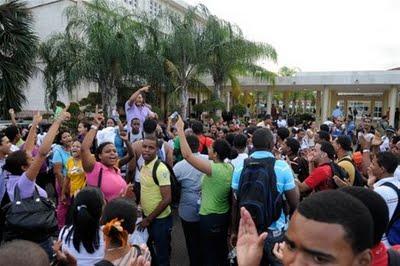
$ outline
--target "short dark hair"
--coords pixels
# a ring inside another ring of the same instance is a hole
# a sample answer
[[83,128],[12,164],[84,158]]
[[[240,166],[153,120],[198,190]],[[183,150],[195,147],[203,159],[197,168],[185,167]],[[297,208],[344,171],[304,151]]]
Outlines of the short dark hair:
[[293,117],[289,117],[287,120],[287,123],[288,127],[293,127],[294,126],[296,122],[294,118]]
[[246,135],[242,134],[238,134],[234,136],[233,142],[233,146],[237,149],[242,149],[246,148],[247,144],[247,139]]
[[264,117],[264,120],[271,119],[271,115],[270,114],[266,114]]
[[398,160],[396,156],[391,152],[387,151],[383,152],[379,152],[376,156],[377,156],[377,161],[379,166],[385,168],[385,169],[387,172],[388,173],[393,174],[398,166]]
[[219,160],[223,161],[227,158],[229,159],[233,159],[234,157],[233,152],[231,146],[226,140],[222,139],[217,139],[213,144],[213,150],[216,152],[219,159]]
[[400,136],[393,136],[392,143],[393,144],[398,144],[396,143],[400,141]]
[[349,136],[347,136],[341,135],[343,136],[338,136],[335,141],[343,150],[348,151],[353,151],[352,146],[352,142]]
[[27,166],[28,164],[28,158],[27,154],[25,150],[18,150],[14,152],[13,152],[6,157],[5,164],[3,165],[3,169],[10,173],[11,175],[15,175],[19,176],[23,174],[22,166]]
[[[0,251],[1,265],[26,266],[24,265],[37,266],[49,266],[49,260],[48,256],[44,250],[37,244],[33,242],[25,240],[14,240],[1,246]],[[21,251],[23,251],[23,255],[21,257]]]
[[146,119],[143,123],[143,132],[147,134],[152,134],[156,131],[157,125],[157,121],[153,119],[148,119],[150,118]]
[[280,127],[282,128],[278,128],[277,131],[277,136],[282,140],[284,140],[290,136],[290,134],[289,129],[285,127]]
[[370,189],[359,187],[350,186],[339,189],[343,192],[349,194],[354,197],[361,201],[369,210],[373,220],[374,224],[374,231],[373,244],[374,246],[378,245],[381,241],[383,235],[386,231],[389,220],[389,213],[387,205],[384,199],[376,192]]
[[334,159],[336,154],[335,150],[333,146],[330,142],[325,141],[321,141],[319,144],[321,145],[321,151],[326,152],[329,158],[329,159],[333,160]]
[[191,134],[186,136],[186,139],[190,148],[192,152],[193,153],[194,153],[198,152],[199,148],[199,140],[197,136],[193,134]]
[[236,134],[234,133],[228,133],[225,137],[225,138],[232,147],[233,145],[234,138]]
[[294,138],[288,138],[284,141],[286,141],[286,145],[290,148],[293,154],[298,154],[299,148],[300,150],[300,145],[299,141]]
[[273,136],[270,130],[266,128],[261,128],[259,129],[258,129],[254,132],[252,140],[254,148],[258,150],[268,150],[268,151],[272,150],[273,144]]
[[4,131],[4,134],[8,137],[11,142],[14,141],[14,140],[16,137],[20,132],[18,127],[13,125],[12,126],[8,126]]
[[[100,223],[102,225],[104,225],[112,220],[116,218],[120,220],[123,220],[121,224],[124,230],[126,230],[130,235],[134,232],[136,224],[137,216],[137,210],[136,205],[133,201],[126,198],[116,198],[107,203],[103,211],[102,218],[101,216]],[[119,232],[114,232],[111,230],[109,236],[112,242],[116,244],[121,245],[121,243],[118,236]]]
[[325,141],[329,142],[330,140],[330,136],[329,132],[322,130],[317,133],[319,137],[320,141]]
[[365,205],[357,199],[343,192],[335,190],[329,190],[316,193],[311,195],[301,202],[298,207],[297,212],[306,218],[319,222],[333,224],[338,224],[343,227],[346,239],[352,247],[353,252],[357,254],[367,249],[372,248],[373,244],[373,220],[369,211]]
[[194,134],[198,135],[203,133],[203,124],[199,121],[193,121],[191,127],[192,129]]
[[325,124],[321,124],[320,126],[320,130],[323,131],[329,132],[330,130],[329,126]]

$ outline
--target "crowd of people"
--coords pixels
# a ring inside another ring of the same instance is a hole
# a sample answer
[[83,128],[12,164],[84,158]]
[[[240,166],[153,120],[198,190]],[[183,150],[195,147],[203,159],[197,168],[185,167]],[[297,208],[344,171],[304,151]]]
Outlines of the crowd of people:
[[35,115],[27,131],[17,127],[14,111],[9,110],[14,124],[0,133],[0,197],[1,203],[0,230],[1,236],[0,265],[133,265],[170,265],[172,230],[174,221],[173,216],[178,215],[183,229],[190,265],[372,265],[377,266],[400,265],[399,245],[400,241],[400,132],[388,124],[385,117],[377,124],[368,116],[358,120],[351,113],[346,117],[336,109],[331,119],[320,124],[315,121],[298,121],[283,114],[265,115],[261,121],[251,117],[224,119],[185,120],[175,113],[163,122],[144,100],[149,87],[143,87],[135,92],[125,104],[125,114],[120,116],[115,112],[107,119],[99,110],[90,118],[82,119],[76,129],[66,127],[64,122],[70,119],[68,107],[57,113],[51,124],[44,124],[39,113]]

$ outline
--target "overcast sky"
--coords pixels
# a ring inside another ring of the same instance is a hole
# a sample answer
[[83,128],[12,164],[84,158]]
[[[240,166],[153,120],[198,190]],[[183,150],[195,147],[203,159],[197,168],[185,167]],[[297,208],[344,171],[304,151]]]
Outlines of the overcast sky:
[[297,67],[304,71],[375,70],[384,70],[400,66],[400,0],[248,0],[244,1],[234,0],[184,0],[189,4],[194,5],[201,3],[206,5],[212,13],[239,26],[243,31],[246,37],[255,41],[266,42],[274,46],[278,54],[278,64],[274,65],[270,63],[263,64],[274,71],[282,66]]

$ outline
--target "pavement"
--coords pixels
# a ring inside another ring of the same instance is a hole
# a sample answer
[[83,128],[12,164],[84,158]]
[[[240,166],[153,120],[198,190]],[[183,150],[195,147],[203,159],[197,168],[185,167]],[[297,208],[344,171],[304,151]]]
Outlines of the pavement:
[[173,225],[171,245],[172,246],[171,257],[171,265],[174,266],[186,266],[190,265],[187,251],[186,246],[185,239],[181,223],[178,214],[177,210],[173,210]]

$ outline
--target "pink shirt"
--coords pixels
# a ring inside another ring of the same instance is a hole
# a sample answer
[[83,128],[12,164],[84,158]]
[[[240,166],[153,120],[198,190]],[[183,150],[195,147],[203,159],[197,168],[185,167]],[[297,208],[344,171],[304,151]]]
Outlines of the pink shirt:
[[127,186],[126,181],[121,177],[119,169],[112,167],[107,167],[100,162],[96,162],[94,168],[90,173],[86,173],[87,180],[87,184],[96,188],[98,184],[98,179],[101,167],[103,168],[102,179],[100,188],[103,193],[106,200],[108,202],[115,198],[119,197],[120,194],[125,190]]

